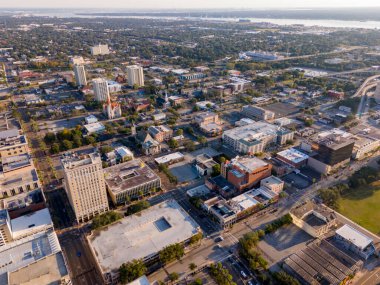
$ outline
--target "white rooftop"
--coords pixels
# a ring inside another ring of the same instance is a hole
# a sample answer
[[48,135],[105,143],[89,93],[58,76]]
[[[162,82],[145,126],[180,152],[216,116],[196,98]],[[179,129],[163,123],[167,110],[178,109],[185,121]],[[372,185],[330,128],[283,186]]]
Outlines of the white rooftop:
[[139,278],[127,284],[128,285],[150,285],[150,283],[146,276],[144,275]]
[[12,235],[13,239],[19,239],[19,238],[42,230],[48,228],[53,227],[53,225],[49,211],[46,207],[45,209],[40,210],[27,215],[22,216],[11,220]]
[[105,130],[105,126],[101,123],[99,122],[95,122],[97,123],[93,123],[84,125],[84,126],[88,133],[94,133],[101,132]]
[[152,207],[138,214],[127,217],[99,232],[95,232],[93,236],[89,238],[89,242],[95,253],[96,258],[103,272],[117,271],[122,263],[128,262],[134,259],[143,259],[153,256],[166,246],[176,243],[182,242],[188,239],[199,231],[200,227],[182,208],[175,200],[169,200]]
[[8,273],[18,270],[21,268],[43,259],[47,256],[61,252],[61,250],[56,233],[52,230],[40,233],[39,233],[8,244],[0,247],[0,284],[8,285]]
[[342,237],[346,240],[349,241],[357,247],[363,250],[369,245],[373,242],[373,240],[367,236],[363,234],[349,225],[346,224],[340,228],[335,233]]
[[238,168],[247,172],[251,172],[256,170],[259,168],[267,166],[269,164],[264,161],[256,157],[252,156],[244,156],[242,157],[238,156],[233,159],[232,159],[230,163]]
[[179,152],[175,152],[175,153],[170,154],[160,157],[156,158],[155,161],[158,164],[163,164],[168,163],[173,160],[176,160],[184,158],[184,156],[183,154]]
[[288,148],[290,149],[287,149],[278,153],[276,154],[294,163],[298,163],[308,159],[309,157],[309,156],[293,148]]

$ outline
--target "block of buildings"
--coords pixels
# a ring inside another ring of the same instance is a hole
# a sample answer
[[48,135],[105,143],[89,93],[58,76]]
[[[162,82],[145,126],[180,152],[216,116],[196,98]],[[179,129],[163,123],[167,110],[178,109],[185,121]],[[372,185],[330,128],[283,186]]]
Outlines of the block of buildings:
[[294,148],[290,148],[276,154],[276,158],[285,163],[291,166],[296,168],[300,168],[306,165],[309,157],[308,155]]
[[201,113],[196,115],[194,119],[197,125],[201,131],[207,135],[211,136],[215,136],[221,134],[223,130],[222,123],[220,119],[219,118],[218,114],[211,112],[207,112],[205,113]]
[[256,185],[263,179],[271,176],[272,166],[268,163],[256,157],[252,156],[247,156],[241,157],[237,156],[237,157],[233,159],[222,164],[221,171],[222,175],[240,192],[244,190],[249,189]]
[[49,230],[44,232],[38,233],[0,247],[0,284],[8,285],[31,284],[52,284],[69,285],[71,282],[67,268],[59,242],[54,230]]
[[375,254],[375,248],[373,239],[364,234],[360,231],[347,224],[336,230],[335,239],[342,245],[344,249],[349,250],[354,253],[358,255],[365,260],[366,260]]
[[141,194],[144,196],[151,193],[152,189],[157,189],[161,187],[161,181],[159,177],[152,169],[139,159],[135,159],[127,162],[103,169],[107,190],[114,204],[117,205],[123,204],[131,199],[135,199],[140,198]]
[[117,147],[112,151],[108,153],[104,154],[105,160],[109,166],[114,165],[134,159],[134,155],[133,154],[127,147],[121,146],[119,147]]
[[82,222],[87,221],[96,215],[106,212],[109,208],[108,203],[106,186],[102,166],[102,162],[99,153],[95,152],[71,152],[64,154],[61,158],[61,162],[64,174],[64,187],[73,210],[76,217],[77,222]]
[[355,138],[355,142],[352,155],[352,158],[356,160],[361,160],[365,158],[367,154],[368,154],[377,150],[380,146],[380,140],[369,136],[358,136]]
[[232,206],[228,204],[226,200],[219,196],[210,199],[206,201],[202,204],[202,208],[206,211],[212,216],[213,216],[221,228],[224,229],[230,227],[237,222],[237,215]]
[[290,215],[292,216],[294,224],[315,238],[319,238],[328,233],[331,229],[337,225],[337,220],[336,213],[332,210],[325,206],[320,204],[317,204],[311,201],[308,201],[294,208],[290,211]]
[[276,201],[278,197],[278,194],[265,187],[260,187],[257,189],[253,189],[249,191],[239,195],[231,199],[229,203],[233,208],[237,216],[237,219],[241,219],[258,210],[263,206],[269,205],[272,201]]
[[206,154],[201,154],[197,156],[195,160],[195,167],[197,171],[200,176],[209,176],[211,175],[213,171],[213,167],[218,164],[218,163],[213,160],[213,158]]
[[11,129],[0,131],[0,156],[1,158],[9,156],[11,156],[28,153],[29,151],[27,140],[25,136],[26,135],[21,135],[19,130],[15,128],[14,128],[12,129]]
[[224,198],[231,198],[236,192],[234,185],[227,181],[227,179],[221,175],[214,177],[209,177],[205,182],[206,186],[210,189],[218,193]]
[[173,136],[173,130],[167,126],[165,125],[160,125],[158,126],[151,126],[148,128],[148,132],[152,137],[156,141],[161,143],[161,142],[170,140]]
[[163,164],[168,165],[182,161],[186,158],[185,157],[182,153],[178,152],[174,152],[176,153],[173,153],[156,158],[155,157],[155,161],[158,165]]
[[284,181],[279,178],[275,176],[271,176],[261,180],[260,185],[262,187],[264,187],[268,189],[273,192],[278,194],[283,191],[284,185],[285,184]]
[[136,135],[136,140],[141,143],[141,146],[143,151],[145,155],[153,155],[157,154],[161,152],[161,145],[159,142],[152,138],[152,137],[148,132],[142,131]]
[[104,44],[99,44],[90,48],[91,53],[93,56],[100,55],[108,55],[110,52],[108,45]]
[[0,173],[0,198],[4,198],[17,195],[17,194],[30,191],[39,188],[41,185],[35,168],[32,160],[29,154],[21,154],[18,155],[3,157],[1,162],[2,170]]
[[285,144],[288,140],[293,140],[294,136],[294,132],[284,128],[265,122],[255,122],[255,123],[225,131],[222,136],[224,144],[230,147],[234,150],[240,153],[245,154],[252,154],[259,153],[264,151],[266,147],[272,144],[277,144],[281,145]]
[[242,106],[242,111],[241,111],[243,115],[249,118],[267,121],[271,121],[275,119],[275,113],[273,112],[257,106],[252,105]]
[[158,252],[167,246],[176,243],[182,243],[187,244],[191,237],[200,232],[200,227],[175,200],[168,200],[141,212],[137,215],[128,216],[124,218],[117,223],[107,227],[106,229],[94,232],[89,238],[89,243],[96,259],[105,278],[107,284],[117,284],[119,275],[118,270],[121,265],[135,259],[141,259],[145,262],[149,262],[158,258]]

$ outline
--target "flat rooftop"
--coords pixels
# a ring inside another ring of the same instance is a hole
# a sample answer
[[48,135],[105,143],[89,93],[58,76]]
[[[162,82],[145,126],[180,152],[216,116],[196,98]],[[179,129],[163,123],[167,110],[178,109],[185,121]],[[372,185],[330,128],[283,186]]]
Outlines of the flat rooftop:
[[346,224],[340,228],[336,231],[336,235],[337,234],[346,240],[350,242],[362,250],[363,250],[370,245],[373,241],[372,239],[355,229],[349,225]]
[[[25,280],[31,277],[35,271],[23,270],[23,274],[17,274],[17,271],[32,264],[37,262],[34,268],[39,270],[48,268],[43,266],[44,262],[40,266],[39,261],[51,255],[55,255],[61,253],[61,249],[56,235],[53,230],[49,230],[49,231],[36,234],[8,244],[4,246],[0,247],[0,283],[5,285],[10,284],[22,284],[21,279]],[[12,271],[13,273],[13,279],[9,280],[15,282],[21,281],[18,283],[8,283],[8,273],[12,278]],[[66,266],[62,262],[58,267]],[[38,284],[36,283],[28,283],[31,284]],[[40,284],[47,284],[45,283],[37,283]],[[49,273],[53,275],[53,272]],[[35,276],[36,279],[39,276]]]
[[117,223],[107,227],[102,230],[94,232],[93,236],[89,237],[89,242],[95,253],[95,256],[103,272],[117,271],[122,263],[128,262],[134,259],[142,259],[154,256],[162,249],[168,245],[185,241],[198,232],[200,229],[199,225],[188,215],[176,201],[172,200],[168,200],[143,211],[137,215],[134,215],[124,218]]
[[308,159],[309,157],[309,156],[294,148],[291,148],[287,149],[276,154],[279,156],[285,159],[294,163],[299,163]]
[[230,163],[230,164],[235,166],[242,170],[247,172],[251,172],[256,170],[259,168],[265,167],[269,164],[264,161],[256,157],[252,156],[247,156],[241,157],[237,156],[237,157],[231,160]]
[[49,227],[53,227],[53,223],[48,209],[47,208],[25,215],[19,217],[11,220],[12,235],[13,239],[17,239],[29,233]]
[[168,163],[175,160],[179,160],[184,158],[184,156],[183,154],[179,152],[175,152],[167,155],[156,158],[155,161],[158,164],[163,164]]
[[117,194],[137,186],[143,184],[160,179],[158,175],[148,166],[140,159],[135,159],[127,162],[123,163],[107,168],[103,169],[105,177],[106,184],[108,188],[112,193]]
[[100,154],[96,152],[90,153],[69,152],[68,152],[61,156],[61,162],[63,166],[63,168],[68,169],[72,169],[83,166],[97,163],[101,163],[101,161]]

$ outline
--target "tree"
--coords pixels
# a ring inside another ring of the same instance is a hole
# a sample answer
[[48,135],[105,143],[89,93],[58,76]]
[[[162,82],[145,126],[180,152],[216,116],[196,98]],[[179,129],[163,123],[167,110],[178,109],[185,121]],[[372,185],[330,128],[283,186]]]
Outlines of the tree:
[[80,136],[76,135],[74,135],[73,138],[73,143],[76,148],[81,147],[82,145],[82,138]]
[[65,140],[62,141],[62,148],[65,150],[69,150],[73,148],[73,143],[70,141],[65,139]]
[[170,139],[168,142],[168,144],[171,149],[175,149],[179,147],[179,145],[178,141],[174,139]]
[[141,260],[132,260],[131,262],[125,263],[122,264],[119,269],[120,278],[120,282],[123,284],[129,283],[144,275],[146,273],[147,269],[143,261]]
[[92,136],[87,136],[85,139],[86,144],[92,144],[96,143],[96,138]]
[[207,138],[203,136],[199,136],[198,135],[197,140],[200,144],[205,145],[207,142]]
[[203,284],[202,279],[198,278],[197,278],[192,282],[191,281],[190,285],[202,285]]
[[198,234],[193,235],[190,239],[190,244],[195,244],[199,242],[203,238],[203,234],[200,232],[196,233]]
[[221,171],[221,167],[220,164],[216,164],[215,165],[214,164],[212,168],[212,172],[211,176],[215,177],[219,175],[220,175]]
[[166,264],[176,259],[180,260],[179,259],[184,256],[184,248],[183,244],[177,243],[176,243],[163,248],[159,253],[159,257],[162,263]]
[[169,280],[173,282],[174,281],[179,279],[179,274],[177,272],[173,272],[168,275]]
[[44,140],[48,145],[49,143],[49,145],[54,143],[56,140],[56,135],[53,133],[49,132],[45,134]]
[[178,136],[182,136],[183,134],[183,129],[177,129],[176,132],[177,137]]
[[58,143],[54,143],[51,147],[51,152],[54,154],[56,154],[60,152],[60,144]]
[[189,151],[194,151],[195,149],[195,145],[193,141],[190,140],[188,141],[184,144],[185,148]]
[[198,266],[194,263],[190,263],[189,265],[189,269],[192,271],[196,269],[197,267]]
[[274,273],[273,276],[276,281],[276,284],[281,285],[300,285],[301,283],[296,279],[292,276],[288,274],[284,271],[281,271]]
[[92,219],[92,227],[93,229],[97,229],[101,227],[105,226],[114,222],[121,219],[122,217],[122,215],[114,211],[110,211],[104,214],[98,215]]
[[150,203],[147,201],[140,201],[128,207],[127,215],[131,215],[142,211],[150,207]]

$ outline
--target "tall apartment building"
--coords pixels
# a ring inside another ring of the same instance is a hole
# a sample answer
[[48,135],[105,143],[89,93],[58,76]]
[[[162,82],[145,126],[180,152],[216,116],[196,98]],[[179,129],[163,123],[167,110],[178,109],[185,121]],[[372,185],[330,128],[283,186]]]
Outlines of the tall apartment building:
[[263,109],[263,108],[255,106],[249,105],[242,107],[242,114],[250,118],[255,118],[261,120],[269,121],[274,120],[275,116],[275,113],[271,111]]
[[92,153],[66,153],[61,159],[61,163],[63,167],[64,175],[64,186],[68,196],[71,205],[73,209],[78,222],[84,222],[99,214],[103,213],[109,210],[105,181],[102,166],[102,162],[100,156],[96,151]]
[[133,65],[131,66],[129,66],[126,68],[128,77],[128,84],[131,86],[137,85],[138,86],[144,86],[144,78],[143,69],[141,66]]
[[110,53],[108,45],[103,45],[99,44],[99,45],[94,46],[90,48],[91,52],[91,54],[95,56],[98,55],[108,55]]
[[74,56],[70,58],[70,63],[74,65],[83,65],[85,62],[82,56]]
[[86,73],[84,65],[74,65],[74,71],[76,83],[77,86],[86,86],[87,84]]
[[93,82],[93,89],[95,97],[95,100],[99,102],[108,102],[110,99],[110,95],[108,87],[108,81],[102,78],[95,78],[97,79],[93,79],[92,84]]

